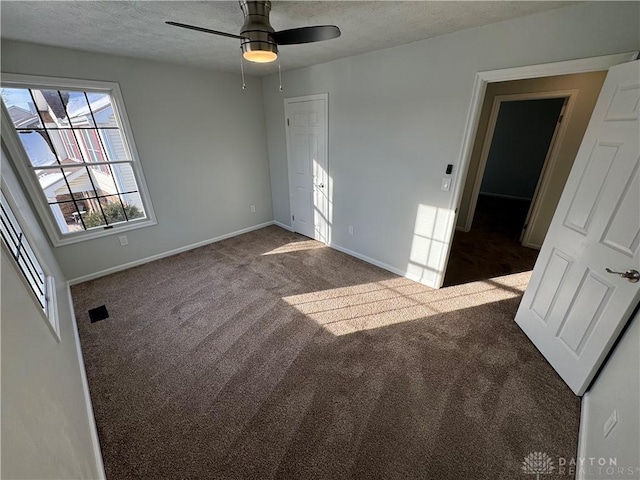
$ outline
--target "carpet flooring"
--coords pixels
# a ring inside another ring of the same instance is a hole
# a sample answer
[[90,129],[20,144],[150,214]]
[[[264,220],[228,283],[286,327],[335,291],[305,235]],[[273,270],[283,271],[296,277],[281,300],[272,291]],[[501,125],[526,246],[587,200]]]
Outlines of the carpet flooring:
[[479,195],[471,231],[467,232],[456,231],[454,237],[444,283],[446,287],[516,273],[532,270],[538,255],[538,250],[522,246],[519,239],[531,202]]
[[[534,450],[568,458],[576,456],[580,403],[512,320],[530,274],[522,273],[436,290],[430,289],[328,248],[319,243],[272,226],[72,287],[72,292],[107,479],[505,479],[530,478],[522,472],[522,459]],[[110,318],[90,324],[88,309],[106,304]]]

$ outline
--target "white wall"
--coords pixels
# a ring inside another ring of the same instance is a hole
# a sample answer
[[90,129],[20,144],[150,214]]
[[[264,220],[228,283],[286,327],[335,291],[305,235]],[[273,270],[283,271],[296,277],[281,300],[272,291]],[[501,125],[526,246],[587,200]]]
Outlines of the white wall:
[[[591,388],[584,396],[582,406],[583,412],[581,424],[580,447],[579,455],[584,458],[605,458],[608,467],[610,458],[616,459],[617,463],[614,475],[605,470],[585,466],[584,472],[579,472],[578,479],[603,479],[640,478],[640,312],[635,317]],[[615,408],[619,419],[617,425],[607,438],[604,438],[603,426]],[[623,468],[623,474],[619,473],[618,468]]]
[[[247,77],[247,90],[242,91],[240,76],[142,60],[49,47],[2,40],[1,72],[29,74],[119,82],[158,222],[158,225],[127,232],[129,245],[121,248],[116,234],[55,249],[55,254],[65,274],[71,279],[243,229],[272,220],[270,184],[260,79]],[[256,214],[250,213],[250,205],[256,205]]]
[[58,266],[46,239],[21,192],[17,188],[3,154],[2,163],[2,177],[8,182],[18,206],[16,213],[24,229],[32,233],[33,247],[38,251],[40,258],[55,278],[57,289],[60,344],[56,341],[32,293],[27,287],[12,258],[1,247],[1,387],[2,391],[1,476],[7,479],[35,478],[42,479],[96,479],[102,476],[101,460],[95,458],[91,429],[93,419],[87,411],[71,309],[64,275]]
[[[432,266],[440,264],[443,249],[439,242],[445,237],[446,225],[452,214],[452,193],[439,190],[447,163],[454,163],[454,176],[460,173],[457,167],[476,72],[630,51],[640,49],[639,3],[635,2],[589,2],[529,16],[284,73],[283,80],[284,92],[278,93],[277,75],[262,79],[275,221],[290,225],[283,98],[325,92],[329,93],[329,169],[333,184],[332,238],[334,243],[403,271],[416,267],[417,278],[427,283],[434,278]],[[354,225],[354,235],[348,235],[348,225]]]

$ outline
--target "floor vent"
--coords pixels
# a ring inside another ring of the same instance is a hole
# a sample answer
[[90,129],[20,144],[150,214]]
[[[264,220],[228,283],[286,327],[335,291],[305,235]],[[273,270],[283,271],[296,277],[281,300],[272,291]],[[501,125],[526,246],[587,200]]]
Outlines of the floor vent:
[[103,305],[96,308],[91,309],[87,312],[89,312],[90,322],[93,323],[109,318],[109,315],[105,305]]

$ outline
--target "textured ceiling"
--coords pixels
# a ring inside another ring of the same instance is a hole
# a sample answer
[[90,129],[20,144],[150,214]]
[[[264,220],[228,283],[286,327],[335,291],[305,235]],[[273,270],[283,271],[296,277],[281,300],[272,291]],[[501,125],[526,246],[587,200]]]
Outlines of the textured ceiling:
[[[237,2],[199,1],[11,1],[3,0],[1,4],[1,38],[178,63],[230,72],[239,72],[239,42],[233,39],[167,26],[163,21],[170,20],[238,34],[243,18]],[[341,38],[314,44],[280,47],[282,69],[287,70],[398,45],[564,6],[574,2],[514,1],[439,2],[425,1],[412,2],[396,1],[304,1],[292,2],[275,0],[272,7],[271,24],[277,30],[317,24],[336,24],[342,29]],[[277,64],[249,65],[245,64],[247,73],[261,75],[277,71]]]

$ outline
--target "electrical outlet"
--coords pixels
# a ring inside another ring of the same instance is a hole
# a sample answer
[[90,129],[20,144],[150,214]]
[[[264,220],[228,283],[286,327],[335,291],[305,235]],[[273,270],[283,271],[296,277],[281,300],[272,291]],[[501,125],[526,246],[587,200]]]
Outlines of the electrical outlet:
[[256,212],[256,208],[255,205],[251,205],[250,208],[251,213],[255,213]]
[[348,233],[351,235],[353,235],[353,226],[351,225],[349,225],[348,229]]
[[444,191],[449,191],[450,189],[451,183],[451,179],[449,178],[443,178],[442,181],[441,189]]
[[128,245],[128,239],[126,235],[122,235],[118,237],[120,242],[121,247],[122,246],[124,246]]
[[604,438],[607,438],[612,431],[616,425],[618,421],[617,411],[615,408],[612,413],[605,423],[603,428]]

